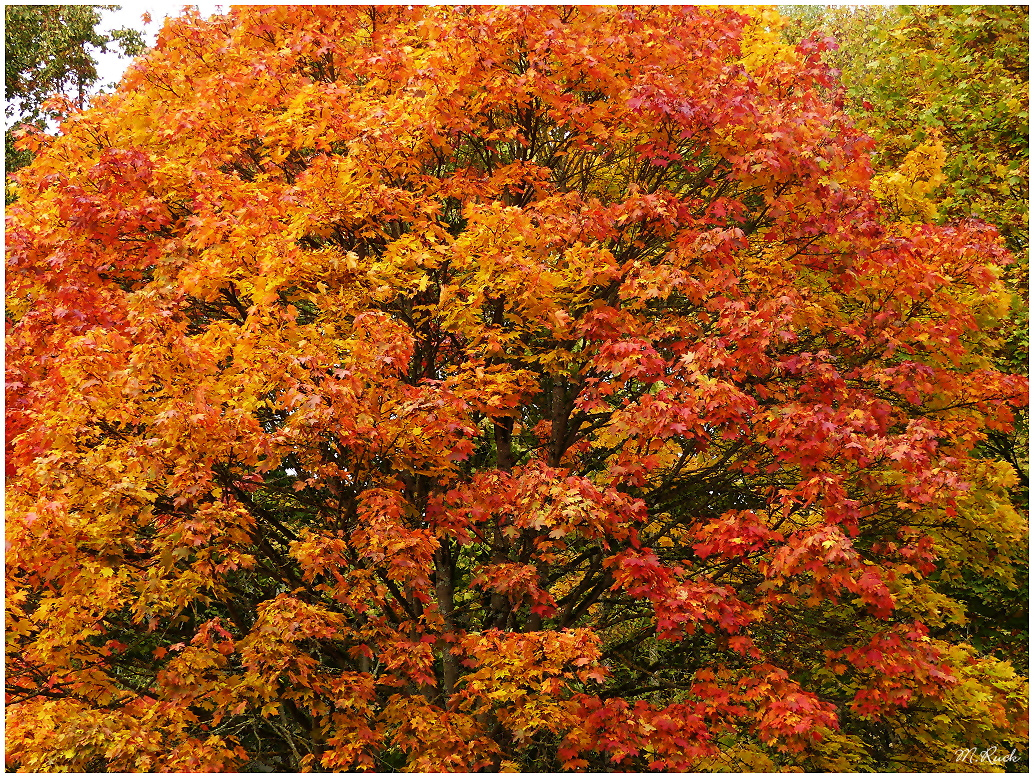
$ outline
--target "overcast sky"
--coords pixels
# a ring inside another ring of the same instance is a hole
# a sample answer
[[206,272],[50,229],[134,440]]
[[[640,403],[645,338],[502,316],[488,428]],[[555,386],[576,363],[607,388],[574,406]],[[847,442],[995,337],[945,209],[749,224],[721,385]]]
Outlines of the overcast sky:
[[[192,5],[197,7],[203,17],[229,10],[229,4],[203,3],[205,2],[189,3],[182,2],[148,2],[122,5],[119,11],[101,11],[102,20],[98,29],[103,32],[125,27],[143,31],[147,45],[153,45],[166,17],[179,15],[185,6]],[[120,57],[112,50],[106,53],[97,53],[99,81],[98,85],[105,87],[120,80],[131,60],[124,57]],[[142,15],[148,12],[152,21],[148,24],[143,24]]]

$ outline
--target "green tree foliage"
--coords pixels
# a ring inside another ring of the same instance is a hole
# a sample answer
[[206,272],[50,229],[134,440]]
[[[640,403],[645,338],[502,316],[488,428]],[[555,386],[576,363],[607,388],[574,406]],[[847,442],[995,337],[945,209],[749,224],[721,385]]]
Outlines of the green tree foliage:
[[138,31],[122,28],[106,34],[97,31],[101,10],[116,10],[120,6],[104,5],[7,5],[5,9],[5,117],[15,125],[5,130],[5,170],[10,173],[26,165],[31,159],[29,152],[14,148],[14,131],[23,123],[42,124],[54,114],[44,109],[44,104],[54,93],[67,95],[79,110],[85,106],[89,92],[99,79],[95,54],[113,44],[126,56],[135,56],[145,50],[143,39]]

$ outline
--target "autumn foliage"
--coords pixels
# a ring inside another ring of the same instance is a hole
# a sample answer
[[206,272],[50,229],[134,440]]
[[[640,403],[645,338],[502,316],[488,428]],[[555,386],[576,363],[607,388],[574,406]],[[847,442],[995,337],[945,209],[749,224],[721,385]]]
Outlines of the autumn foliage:
[[937,582],[974,574],[1009,585],[1010,559],[1027,526],[1009,503],[1010,467],[978,457],[977,446],[1026,402],[1026,381],[994,370],[995,324],[1009,304],[999,277],[1010,259],[994,229],[970,220],[935,226],[885,210],[870,188],[869,138],[853,128],[819,38],[782,46],[761,11],[747,9],[242,7],[214,20],[176,19],[116,92],[65,122],[60,136],[25,139],[39,153],[8,216],[7,766],[25,770],[768,770],[953,769],[956,748],[1024,747],[1027,685],[1011,666],[956,639],[967,612]]

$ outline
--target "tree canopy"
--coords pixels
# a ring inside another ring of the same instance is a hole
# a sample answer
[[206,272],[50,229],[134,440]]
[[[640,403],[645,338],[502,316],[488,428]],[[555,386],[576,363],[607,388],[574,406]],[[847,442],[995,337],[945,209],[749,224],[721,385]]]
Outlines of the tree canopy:
[[820,35],[783,44],[774,11],[737,8],[247,6],[207,21],[189,13],[172,21],[116,92],[64,121],[60,135],[28,134],[36,162],[16,175],[20,201],[8,212],[7,763],[19,770],[530,770],[959,770],[958,748],[1010,750],[1025,743],[1027,683],[1011,664],[966,642],[967,606],[938,583],[972,577],[1009,589],[1027,525],[1010,500],[1014,469],[982,454],[988,434],[1010,431],[1028,384],[995,361],[1010,297],[1001,277],[1013,259],[995,228],[970,218],[934,224],[889,207],[869,162],[874,141],[856,126]]

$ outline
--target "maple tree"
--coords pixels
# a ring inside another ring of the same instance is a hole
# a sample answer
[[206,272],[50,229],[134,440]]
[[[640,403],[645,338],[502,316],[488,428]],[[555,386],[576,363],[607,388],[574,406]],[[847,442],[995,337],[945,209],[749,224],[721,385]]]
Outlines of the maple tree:
[[173,19],[116,92],[64,122],[60,136],[24,135],[38,159],[16,177],[21,200],[8,213],[7,765],[20,770],[587,770],[952,769],[958,747],[1013,747],[1025,737],[1026,682],[1011,665],[954,638],[967,610],[928,581],[976,573],[1007,587],[1025,524],[1008,499],[1016,474],[977,447],[1026,403],[1026,379],[995,369],[996,321],[1009,306],[1001,275],[1011,259],[995,229],[971,220],[936,226],[888,212],[874,195],[868,138],[853,126],[818,37],[785,46],[765,8],[239,7],[226,17]]

